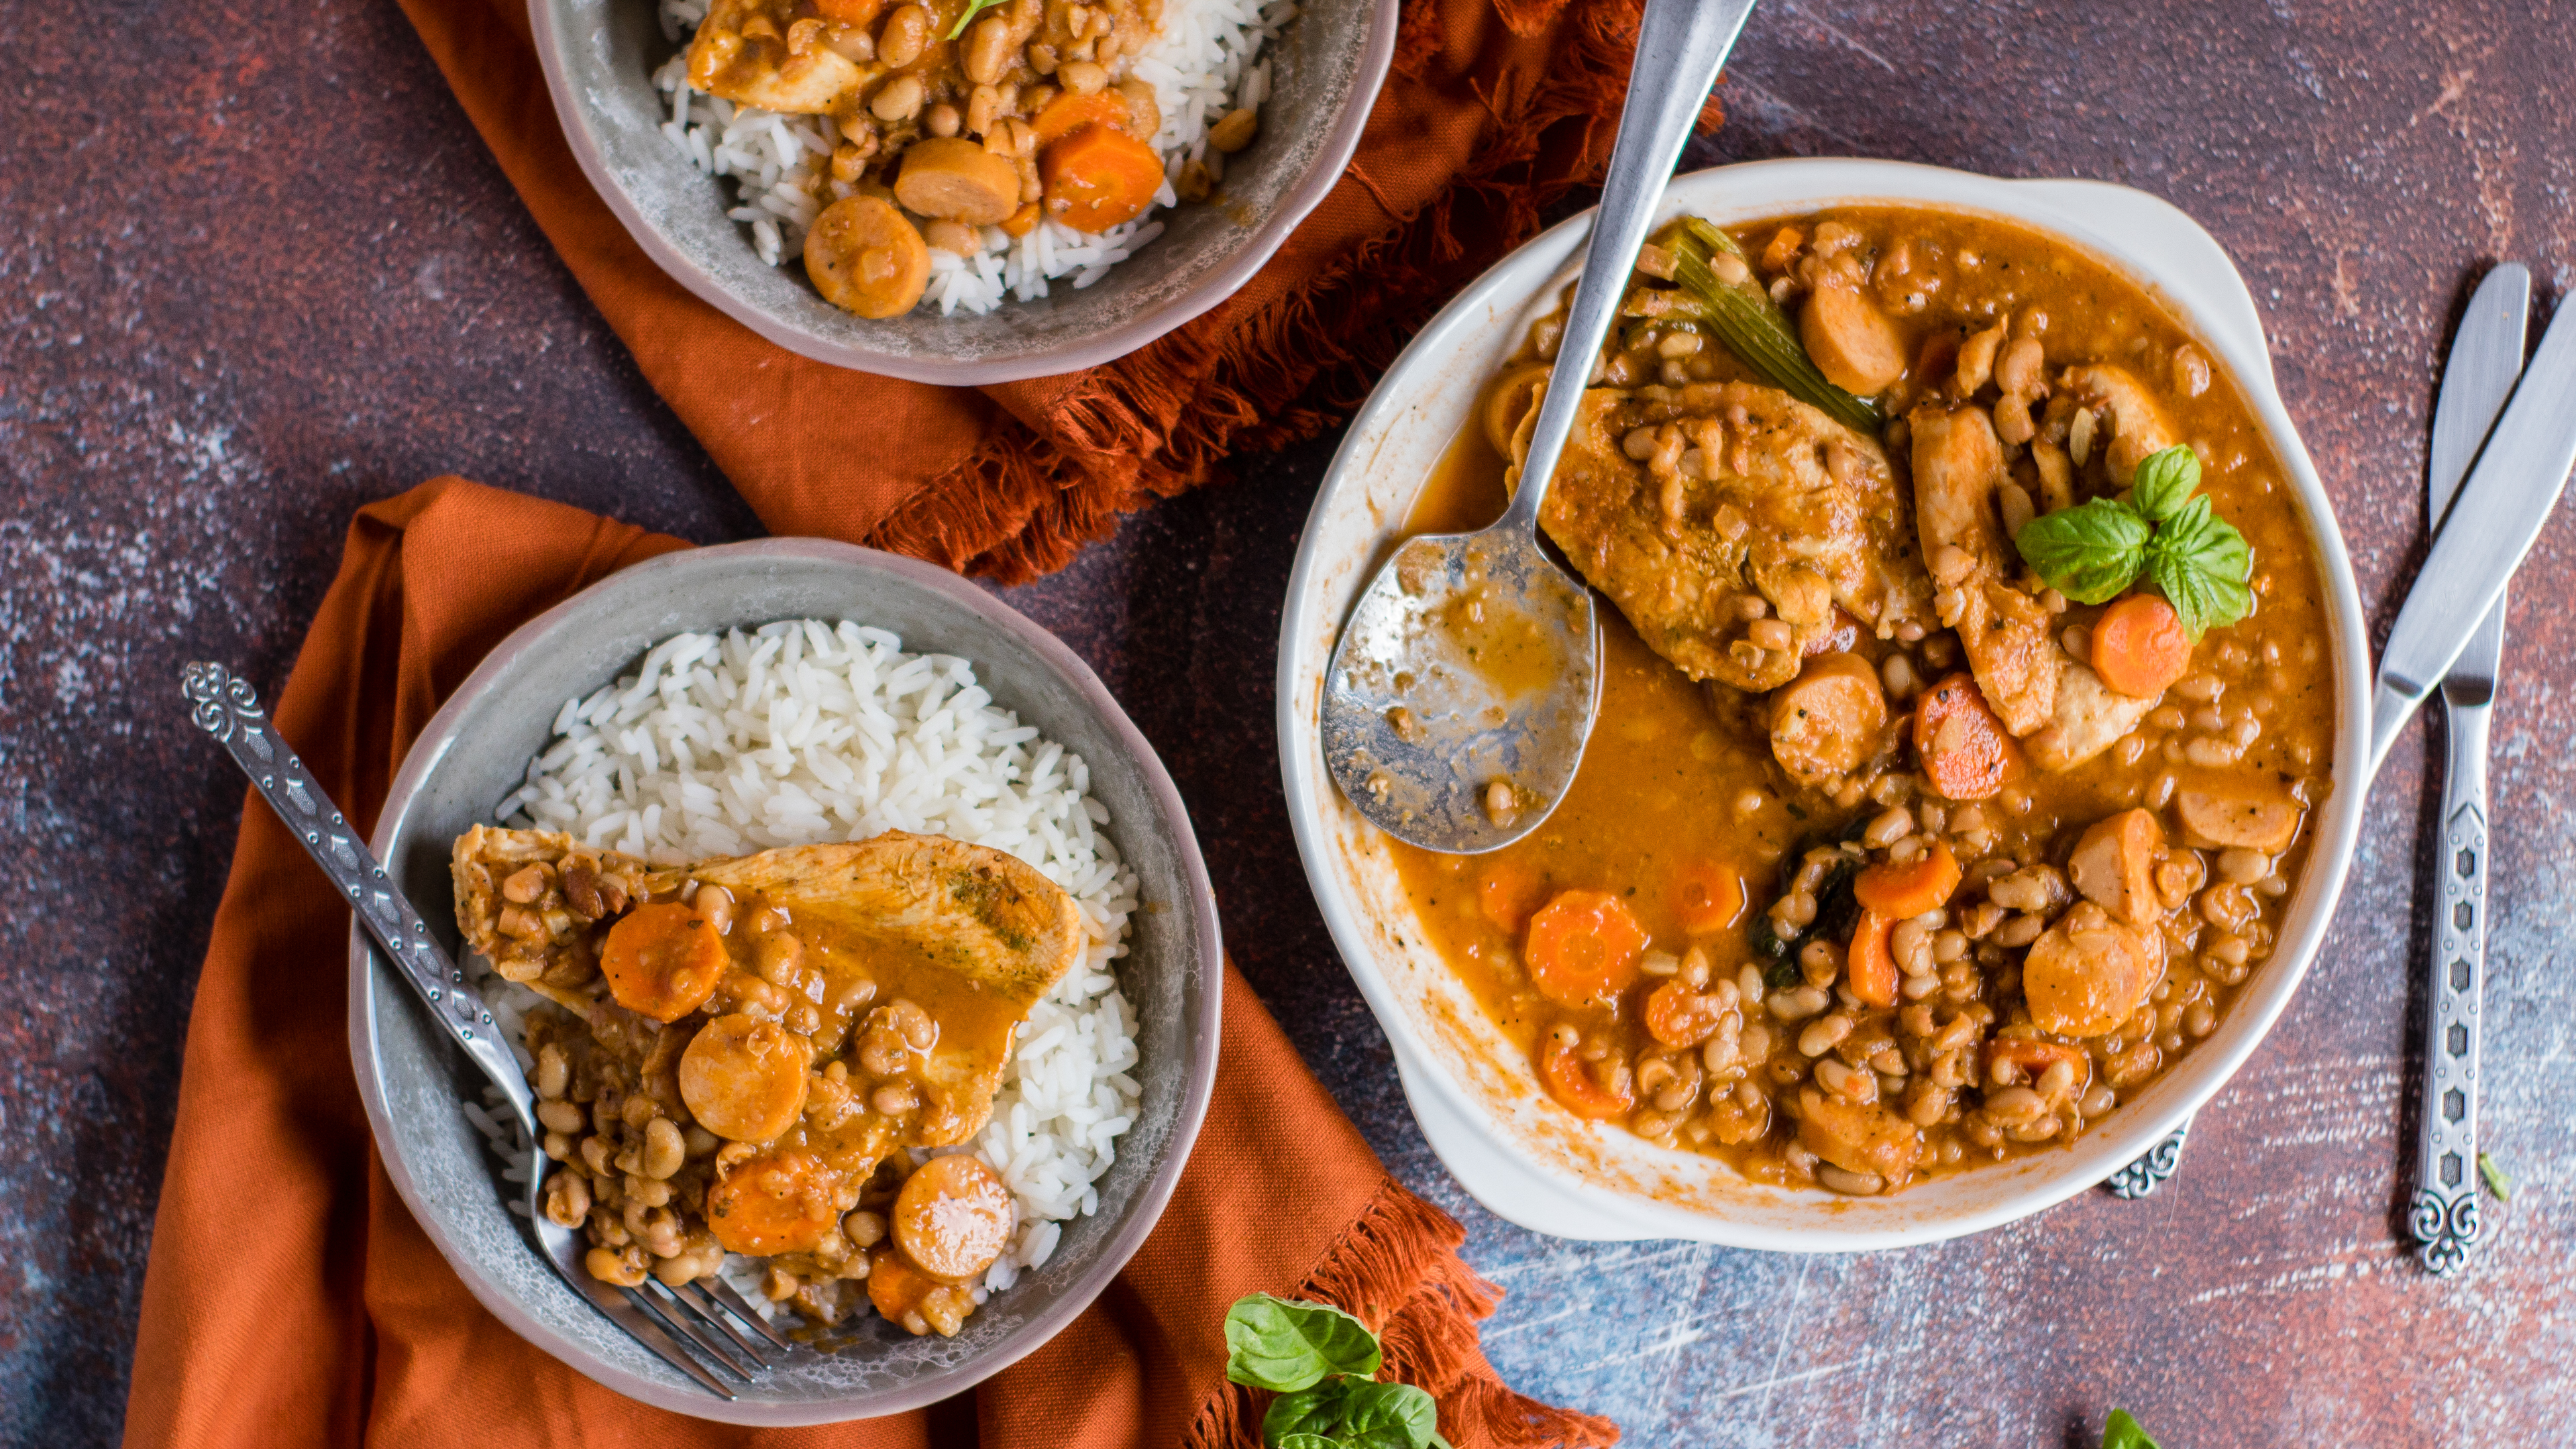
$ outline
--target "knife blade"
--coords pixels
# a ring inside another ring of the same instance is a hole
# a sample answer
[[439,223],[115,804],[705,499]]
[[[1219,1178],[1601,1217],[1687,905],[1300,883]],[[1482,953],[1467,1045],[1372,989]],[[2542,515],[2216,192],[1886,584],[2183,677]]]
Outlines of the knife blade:
[[2397,733],[2456,660],[2545,526],[2576,463],[2576,306],[2561,306],[2457,497],[2399,614],[2382,654],[2373,707],[2370,771],[2375,774]]
[[[2436,905],[2425,963],[2428,1006],[2423,1029],[2416,1174],[2407,1222],[2425,1269],[2446,1277],[2464,1264],[2481,1237],[2480,1186],[2476,1169],[2484,954],[2491,840],[2486,772],[2489,710],[2500,660],[2506,605],[2500,594],[2442,681],[2446,751],[2435,874]],[[2440,518],[2514,387],[2523,354],[2530,292],[2529,272],[2517,264],[2496,267],[2474,293],[2449,355],[2435,411],[2428,483],[2429,517]]]

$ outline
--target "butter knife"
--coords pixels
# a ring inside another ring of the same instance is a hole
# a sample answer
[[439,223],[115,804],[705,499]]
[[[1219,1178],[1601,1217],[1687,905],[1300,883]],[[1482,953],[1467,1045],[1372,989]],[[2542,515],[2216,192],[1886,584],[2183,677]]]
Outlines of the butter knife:
[[2373,775],[2411,714],[2449,671],[2475,629],[2500,600],[2507,580],[2544,528],[2576,462],[2576,306],[2561,306],[2462,488],[2397,618],[2381,657],[2374,700],[2369,766]]
[[[2416,1188],[2408,1219],[2424,1268],[2441,1277],[2462,1267],[2481,1235],[2476,1129],[2488,852],[2488,716],[2499,670],[2506,606],[2501,595],[2479,623],[2441,683],[2448,754],[2437,844],[2437,906],[2430,952]],[[2449,356],[2435,409],[2428,474],[2428,519],[2443,516],[2513,389],[2524,352],[2531,283],[2526,267],[2509,263],[2492,270],[2473,294]]]

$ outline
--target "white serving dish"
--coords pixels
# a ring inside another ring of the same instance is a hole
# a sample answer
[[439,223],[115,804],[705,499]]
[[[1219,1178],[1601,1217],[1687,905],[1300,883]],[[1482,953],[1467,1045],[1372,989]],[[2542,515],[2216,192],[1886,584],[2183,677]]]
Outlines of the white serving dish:
[[1399,534],[1417,493],[1471,415],[1483,384],[1574,272],[1591,216],[1572,217],[1511,254],[1441,312],[1393,365],[1347,433],[1311,512],[1284,606],[1276,704],[1286,790],[1304,866],[1339,951],[1389,1038],[1408,1100],[1432,1148],[1473,1196],[1501,1217],[1537,1231],[1574,1239],[1684,1238],[1775,1251],[1847,1251],[1924,1243],[1994,1227],[2059,1203],[2141,1156],[2205,1104],[2247,1059],[2291,998],[2324,936],[2355,844],[2367,782],[2368,660],[2364,613],[2329,500],[2277,392],[2254,299],[2221,247],[2181,211],[2136,189],[2079,180],[2010,181],[1897,162],[1804,158],[1715,168],[1674,179],[1664,213],[1696,212],[1724,224],[1865,202],[1932,205],[2008,218],[2071,239],[2149,286],[2232,372],[2303,503],[2327,589],[2337,712],[2336,789],[2311,814],[2311,851],[2273,957],[2252,975],[2215,1035],[2071,1148],[1920,1184],[1884,1199],[1752,1185],[1717,1160],[1656,1147],[1613,1126],[1582,1123],[1547,1100],[1523,1054],[1510,1046],[1420,933],[1381,836],[1348,807],[1325,770],[1316,727],[1322,681],[1341,622]]

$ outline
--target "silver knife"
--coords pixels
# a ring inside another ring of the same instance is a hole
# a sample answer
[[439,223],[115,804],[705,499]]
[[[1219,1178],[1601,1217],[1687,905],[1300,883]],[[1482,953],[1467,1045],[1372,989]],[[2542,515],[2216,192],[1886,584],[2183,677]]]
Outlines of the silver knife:
[[2500,600],[2506,582],[2547,522],[2576,462],[2576,306],[2561,306],[2459,494],[2398,615],[2382,654],[2373,706],[2370,770],[2374,775],[2396,735],[2460,654],[2474,628]]
[[[2437,1276],[2455,1272],[2478,1243],[2481,1229],[2476,1121],[2488,855],[2488,715],[2500,663],[2506,604],[2500,595],[2469,637],[2441,684],[2448,754],[2437,848],[2438,900],[2430,955],[2418,1167],[2408,1221],[2424,1267]],[[2444,514],[2515,385],[2524,350],[2532,280],[2523,265],[2505,263],[2485,277],[2470,301],[2450,352],[2435,409],[2428,476],[2428,519]]]

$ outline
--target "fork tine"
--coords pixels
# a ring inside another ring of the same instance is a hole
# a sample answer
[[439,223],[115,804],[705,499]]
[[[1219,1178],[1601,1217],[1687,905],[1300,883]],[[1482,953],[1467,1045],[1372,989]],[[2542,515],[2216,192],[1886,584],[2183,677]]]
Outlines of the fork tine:
[[655,1355],[690,1376],[711,1392],[729,1401],[737,1399],[735,1392],[671,1339],[650,1317],[613,1293],[590,1294],[582,1283],[572,1285],[604,1315]]
[[697,1350],[717,1366],[747,1383],[754,1382],[752,1373],[744,1368],[703,1334],[692,1329],[678,1316],[668,1311],[653,1298],[635,1289],[624,1289],[625,1296],[642,1307],[662,1325],[690,1347]]
[[759,1368],[769,1367],[765,1343],[732,1323],[729,1315],[696,1292],[692,1285],[659,1285],[660,1291],[696,1319],[723,1336],[729,1348],[737,1349]]
[[719,1279],[702,1280],[701,1286],[709,1298],[733,1317],[781,1349],[791,1349],[794,1345],[774,1329],[768,1322],[731,1284]]

